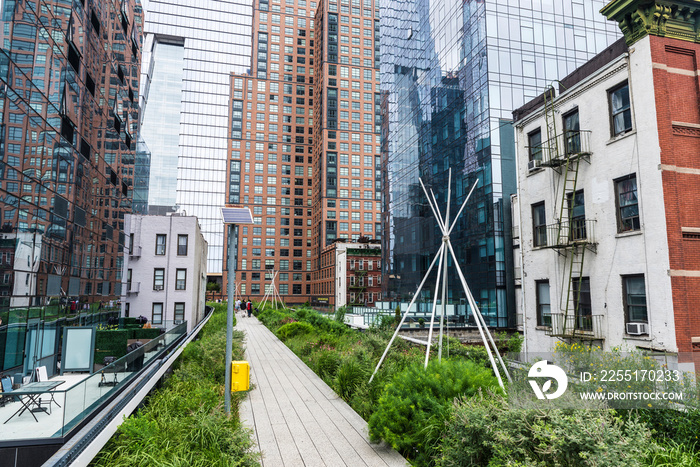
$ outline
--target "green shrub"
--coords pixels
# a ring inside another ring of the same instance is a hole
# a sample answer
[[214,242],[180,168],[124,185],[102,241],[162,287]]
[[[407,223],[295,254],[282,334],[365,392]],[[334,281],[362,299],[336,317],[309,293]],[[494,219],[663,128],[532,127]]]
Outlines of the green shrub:
[[380,397],[377,408],[369,421],[369,430],[370,438],[375,441],[383,439],[406,457],[415,460],[416,465],[430,465],[432,456],[451,409],[453,398],[462,395],[472,395],[481,388],[495,387],[498,383],[489,371],[471,362],[459,360],[444,360],[440,362],[433,360],[425,370],[422,364],[416,363],[410,366],[404,371],[395,375]]
[[328,351],[324,350],[316,353],[316,372],[323,380],[331,380],[335,377],[337,369],[340,365],[340,358],[338,352],[334,351]]
[[130,339],[146,339],[150,340],[158,337],[163,333],[161,329],[155,328],[142,328],[138,327],[140,328],[135,328],[130,330]]
[[341,396],[344,400],[349,401],[361,385],[369,379],[368,368],[352,356],[343,360],[337,370],[334,388],[337,394]]
[[698,426],[700,426],[700,410],[693,408],[689,408],[684,411],[672,409],[651,409],[619,410],[618,412],[628,417],[634,417],[638,415],[642,421],[646,423],[649,428],[653,430],[656,438],[662,442],[677,443],[683,444],[689,446],[696,451],[700,451],[700,443],[698,443]]
[[104,357],[111,356],[118,358],[125,356],[127,352],[127,341],[130,330],[97,330],[95,337],[95,346],[94,363],[99,364],[104,364]]
[[[222,402],[224,387],[224,362],[226,335],[226,308],[224,304],[217,308],[207,324],[200,332],[199,339],[187,345],[178,360],[172,376],[167,379],[163,387],[149,395],[143,408],[123,422],[115,435],[93,461],[92,465],[116,467],[157,465],[206,467],[211,466],[234,466],[245,467],[258,465],[258,455],[253,453],[253,444],[250,431],[243,429],[237,416],[230,417],[225,414]],[[243,333],[234,331],[233,359],[241,359],[243,355],[242,343]],[[237,414],[238,407],[244,395],[234,392],[232,399],[232,413]]]
[[283,325],[277,330],[276,334],[283,342],[289,338],[294,337],[299,335],[308,334],[314,332],[314,327],[308,323],[302,322],[291,322]]
[[334,318],[337,322],[345,324],[344,323],[344,319],[347,312],[347,308],[344,306],[340,306],[342,307],[337,308],[335,312]]
[[682,444],[672,441],[661,444],[658,448],[650,452],[645,464],[650,467],[700,467],[700,458],[696,452],[697,442],[690,445]]
[[[556,401],[549,401],[546,405],[537,400],[509,401],[497,394],[482,393],[457,403],[440,446],[440,455],[436,461],[439,466],[447,467],[467,465],[482,466],[520,465],[533,466],[558,466],[589,467],[640,466],[650,447],[651,433],[644,423],[634,418],[629,418],[626,423],[613,410],[607,409],[600,402],[575,400],[573,395],[566,395]],[[560,407],[578,407],[573,409]]]

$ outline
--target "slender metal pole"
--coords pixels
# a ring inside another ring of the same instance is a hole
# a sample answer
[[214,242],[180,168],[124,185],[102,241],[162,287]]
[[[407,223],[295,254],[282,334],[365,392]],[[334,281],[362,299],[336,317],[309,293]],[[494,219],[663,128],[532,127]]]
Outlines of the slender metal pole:
[[436,219],[441,230],[444,228],[442,223],[442,219],[440,215],[439,214],[439,210],[436,211],[436,207],[433,206],[431,199],[421,179],[419,179],[419,181],[424,192],[429,205],[431,208]]
[[227,264],[228,275],[227,298],[227,327],[226,332],[225,371],[225,411],[228,416],[231,412],[231,388],[232,342],[234,303],[235,292],[234,288],[235,276],[234,256],[233,247],[234,225],[229,224],[227,229],[228,239],[228,259]]
[[437,300],[438,292],[440,285],[440,276],[445,255],[444,248],[440,250],[440,258],[438,266],[437,273],[435,289],[432,308],[429,332],[427,341],[426,352],[424,367],[427,368],[429,358],[430,350],[432,343],[432,337],[434,325],[434,320],[437,304]]
[[[458,265],[456,257],[451,245],[448,239],[448,249],[453,258],[457,267],[457,272],[472,310],[477,326],[483,342],[486,348],[489,359],[500,386],[505,390],[500,373],[493,357],[489,343],[484,335],[484,331],[490,336],[490,334],[487,328],[483,326],[478,316],[480,313],[460,268]],[[494,349],[504,369],[505,373],[510,382],[510,376],[502,360],[498,351],[494,345]]]
[[421,290],[438,258],[438,255],[442,255],[442,251],[445,247],[444,242],[438,253],[433,259],[422,281],[418,287],[416,292],[394,333],[374,371],[369,380],[370,384],[379,369],[385,358],[402,325],[416,300],[420,291]]
[[456,225],[457,224],[457,220],[460,216],[463,210],[471,196],[472,193],[476,187],[478,183],[478,180],[473,186],[465,200],[462,205],[462,206],[455,217],[452,226],[450,226],[448,231],[447,234],[449,236]]
[[[448,259],[444,260],[443,271],[442,292],[441,305],[440,328],[438,346],[438,361],[441,362],[442,352],[442,347],[444,330],[443,328],[446,315],[446,291],[448,276]],[[447,229],[449,225],[449,218],[451,194],[451,167],[448,173],[448,189],[446,209],[444,221],[444,226],[442,230],[443,236],[443,242],[446,243],[449,237],[447,235]],[[434,193],[431,191],[434,199]],[[436,207],[437,203],[435,199]]]

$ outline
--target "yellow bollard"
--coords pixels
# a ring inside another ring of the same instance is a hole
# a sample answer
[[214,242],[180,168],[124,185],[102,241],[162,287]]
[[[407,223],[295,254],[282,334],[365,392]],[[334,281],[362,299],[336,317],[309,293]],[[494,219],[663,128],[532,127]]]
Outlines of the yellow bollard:
[[233,361],[231,365],[232,365],[231,378],[231,388],[232,392],[245,391],[249,390],[249,377],[250,369],[248,361]]

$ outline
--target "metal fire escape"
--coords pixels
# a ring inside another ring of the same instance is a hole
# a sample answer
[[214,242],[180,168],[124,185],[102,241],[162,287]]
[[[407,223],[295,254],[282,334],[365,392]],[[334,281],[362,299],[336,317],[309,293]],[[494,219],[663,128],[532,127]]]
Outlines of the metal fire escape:
[[601,316],[592,316],[581,300],[583,283],[582,278],[586,250],[595,252],[596,245],[594,233],[595,221],[586,219],[582,200],[583,194],[579,190],[579,171],[582,162],[590,163],[590,131],[578,129],[578,116],[573,129],[562,123],[561,132],[557,124],[560,116],[556,106],[554,89],[550,86],[544,94],[545,112],[546,140],[542,145],[542,160],[540,165],[554,170],[555,202],[555,223],[546,226],[546,246],[555,250],[563,259],[559,313],[551,313],[550,335],[565,338],[590,339],[600,339]]

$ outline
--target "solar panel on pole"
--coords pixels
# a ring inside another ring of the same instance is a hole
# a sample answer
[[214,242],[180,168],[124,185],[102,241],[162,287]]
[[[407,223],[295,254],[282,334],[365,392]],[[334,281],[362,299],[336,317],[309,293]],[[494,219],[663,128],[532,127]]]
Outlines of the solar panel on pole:
[[252,215],[248,207],[221,207],[222,216],[224,224],[252,224],[253,220]]
[[233,316],[233,301],[235,297],[235,287],[234,282],[235,270],[234,255],[231,253],[233,233],[238,224],[252,224],[253,220],[251,212],[248,207],[221,207],[223,223],[230,225],[230,231],[227,232],[229,250],[227,264],[228,277],[227,320],[226,346],[225,403],[225,412],[230,415],[231,385],[232,340]]

